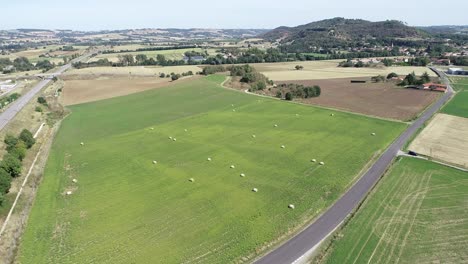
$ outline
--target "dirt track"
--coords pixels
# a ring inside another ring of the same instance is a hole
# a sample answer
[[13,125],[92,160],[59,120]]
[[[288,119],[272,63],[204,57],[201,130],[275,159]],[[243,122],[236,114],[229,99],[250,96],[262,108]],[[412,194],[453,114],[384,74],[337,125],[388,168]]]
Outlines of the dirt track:
[[[340,109],[379,117],[406,121],[412,119],[416,116],[437,99],[442,93],[401,88],[390,82],[386,83],[371,83],[369,78],[344,78],[340,79],[312,80],[302,80],[278,82],[278,84],[283,83],[294,83],[306,85],[319,85],[323,91],[319,98],[303,99],[296,99],[300,102]],[[368,83],[350,83],[351,79],[368,80]]]

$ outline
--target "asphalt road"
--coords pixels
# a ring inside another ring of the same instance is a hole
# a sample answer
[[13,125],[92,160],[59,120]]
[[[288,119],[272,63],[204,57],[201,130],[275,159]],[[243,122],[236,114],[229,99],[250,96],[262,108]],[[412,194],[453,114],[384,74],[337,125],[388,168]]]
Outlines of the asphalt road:
[[[27,103],[40,91],[50,82],[51,82],[53,77],[61,74],[70,68],[72,64],[68,64],[61,67],[56,71],[52,74],[51,74],[43,80],[41,81],[29,91],[18,99],[9,105],[9,106],[4,112],[0,113],[0,131],[15,117],[18,112],[22,110]],[[77,61],[83,57],[71,61],[73,62]]]
[[304,230],[280,246],[258,260],[254,263],[261,264],[285,264],[295,262],[316,246],[340,225],[351,212],[361,203],[368,193],[386,171],[399,151],[404,145],[417,131],[428,120],[451,98],[453,91],[445,75],[433,69],[442,79],[448,86],[448,91],[435,103],[430,107],[401,134],[388,148],[364,175],[333,205],[323,214]]

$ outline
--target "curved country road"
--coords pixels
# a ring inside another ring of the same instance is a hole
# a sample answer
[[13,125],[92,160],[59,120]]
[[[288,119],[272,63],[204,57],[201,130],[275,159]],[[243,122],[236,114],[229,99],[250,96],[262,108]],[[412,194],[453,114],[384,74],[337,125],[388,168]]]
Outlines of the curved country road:
[[317,247],[323,239],[324,239],[338,227],[345,219],[363,200],[391,164],[398,152],[404,145],[417,131],[428,120],[452,97],[453,91],[448,80],[445,75],[435,69],[430,69],[437,73],[448,86],[447,92],[435,103],[431,106],[400,135],[388,148],[364,175],[337,201],[332,206],[310,225],[298,234],[277,248],[267,254],[255,262],[258,264],[284,264],[301,262],[310,251]]

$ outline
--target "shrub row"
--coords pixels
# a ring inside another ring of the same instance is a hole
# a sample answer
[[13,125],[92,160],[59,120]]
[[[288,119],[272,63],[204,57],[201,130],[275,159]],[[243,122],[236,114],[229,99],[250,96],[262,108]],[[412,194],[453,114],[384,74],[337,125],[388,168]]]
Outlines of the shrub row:
[[11,186],[11,182],[13,178],[20,176],[22,168],[22,161],[26,155],[27,149],[29,149],[35,144],[35,140],[32,134],[28,129],[24,129],[18,137],[9,134],[5,137],[4,141],[6,145],[7,154],[5,154],[2,161],[0,161],[0,205],[3,205],[5,198],[5,194],[8,193]]

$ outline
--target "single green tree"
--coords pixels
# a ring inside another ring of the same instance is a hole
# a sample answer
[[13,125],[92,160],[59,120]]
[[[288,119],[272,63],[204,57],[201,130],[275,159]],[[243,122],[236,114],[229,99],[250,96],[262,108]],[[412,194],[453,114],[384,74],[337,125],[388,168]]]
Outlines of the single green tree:
[[35,143],[35,140],[32,134],[29,130],[25,129],[24,128],[20,134],[19,139],[19,140],[23,141],[28,149],[32,147]]
[[7,134],[5,137],[4,142],[7,146],[7,151],[9,151],[9,149],[13,148],[18,142],[18,138],[17,138],[14,136],[10,134]]
[[424,83],[428,83],[432,80],[431,79],[428,73],[426,72],[425,71],[421,77],[421,81]]
[[21,169],[22,165],[20,160],[9,153],[5,154],[3,159],[0,163],[0,169],[2,169],[6,171],[11,177],[18,177],[21,173]]
[[26,144],[22,141],[20,141],[8,152],[12,155],[17,158],[21,161],[23,160],[26,155],[27,149]]
[[42,97],[39,97],[37,98],[37,102],[43,105],[47,105],[47,102],[45,98],[41,96]]
[[285,100],[292,101],[293,100],[293,96],[291,92],[287,92],[285,95]]

